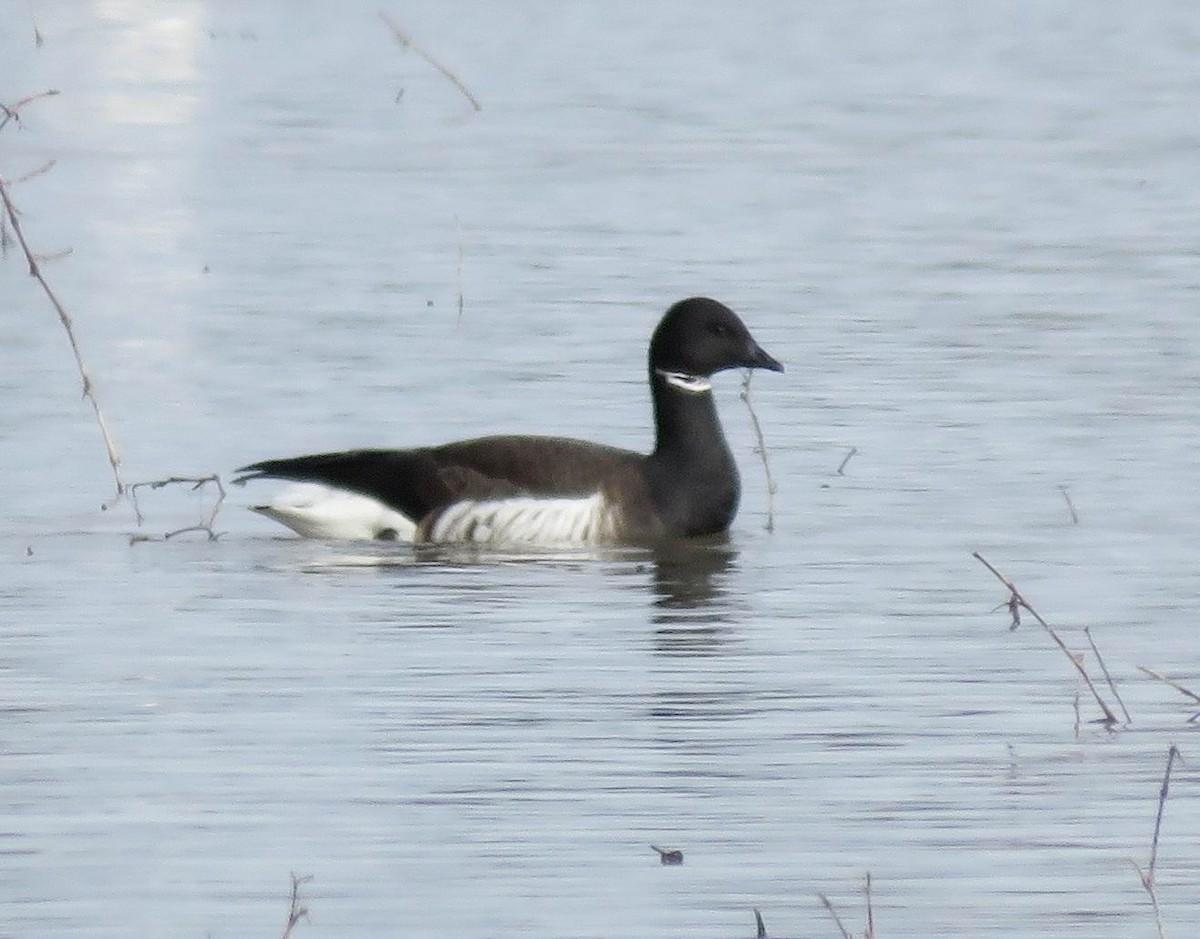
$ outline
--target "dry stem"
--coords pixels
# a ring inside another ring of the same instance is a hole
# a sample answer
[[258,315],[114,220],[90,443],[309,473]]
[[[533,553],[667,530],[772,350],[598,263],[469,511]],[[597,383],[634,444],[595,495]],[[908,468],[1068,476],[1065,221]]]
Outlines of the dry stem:
[[867,912],[867,928],[863,939],[875,939],[875,934],[873,913],[872,890],[872,880],[869,870],[866,875],[865,885],[865,889]]
[[762,916],[758,908],[754,908],[753,912],[754,912],[756,923],[756,939],[768,939],[768,936]]
[[1162,821],[1166,802],[1169,792],[1170,777],[1174,761],[1181,755],[1176,745],[1170,744],[1167,763],[1160,791],[1148,867],[1144,870],[1131,859],[1131,863],[1138,872],[1143,886],[1149,895],[1154,912],[1159,939],[1165,939],[1164,927],[1156,891],[1155,872]]
[[[127,488],[139,528],[144,520],[137,497],[137,491],[140,487],[155,490],[171,485],[188,484],[194,492],[210,483],[214,484],[218,493],[216,500],[200,523],[165,533],[162,537],[164,541],[188,532],[199,531],[206,533],[210,541],[218,540],[219,534],[214,530],[213,525],[227,494],[220,478],[216,473],[202,477],[183,477],[173,476],[166,479],[134,483]],[[131,539],[131,543],[154,540],[150,535],[136,535]]]
[[50,159],[41,166],[13,180],[9,181],[9,185],[16,185],[24,183],[46,173],[56,165],[57,159]]
[[[30,276],[35,278],[56,312],[70,344],[82,385],[82,394],[91,404],[101,433],[116,486],[115,496],[101,507],[106,509],[112,507],[126,494],[130,495],[138,526],[145,521],[137,503],[136,490],[140,487],[160,488],[173,483],[190,483],[195,490],[210,482],[214,483],[219,495],[205,518],[197,525],[166,533],[164,540],[186,532],[204,531],[212,541],[218,537],[212,526],[227,493],[216,474],[204,477],[178,477],[129,485],[121,475],[121,458],[95,391],[94,382],[84,360],[71,317],[60,299],[42,273],[41,262],[70,254],[70,249],[52,256],[34,254],[21,227],[21,214],[11,199],[11,186],[48,172],[56,163],[52,159],[36,169],[14,180],[0,179],[0,197],[3,207],[0,219],[5,224],[0,234],[0,246],[6,246],[7,231],[10,227],[26,259]],[[59,93],[52,89],[25,98],[12,105],[0,104],[0,131],[11,121],[20,121],[20,112],[28,104]],[[150,540],[144,536],[135,536],[131,541]]]
[[20,112],[23,107],[42,98],[54,96],[60,93],[57,89],[50,89],[28,96],[11,105],[0,104],[0,112],[3,112],[3,119],[0,119],[0,131],[12,120],[20,121]]
[[1090,631],[1090,627],[1085,627],[1083,631],[1087,637],[1091,648],[1101,668],[1103,674],[1108,685],[1119,705],[1125,718],[1125,725],[1131,724],[1131,717],[1108,670],[1100,652],[1094,641]]
[[[42,273],[38,257],[31,248],[21,227],[20,214],[12,201],[8,183],[0,178],[0,200],[3,204],[4,214],[27,261],[30,276],[34,277],[54,308],[70,344],[82,385],[82,393],[92,406],[104,443],[116,486],[115,496],[104,507],[115,505],[125,493],[126,487],[120,471],[121,458],[94,389],[94,384],[83,358],[74,329],[73,321],[59,298]],[[0,105],[4,115],[0,122],[0,131],[11,120],[19,120],[19,111],[26,105],[41,98],[57,94],[55,89],[24,98],[14,105]],[[46,170],[47,166],[34,173]]]
[[777,491],[777,485],[771,472],[766,445],[761,426],[750,397],[750,387],[753,374],[752,370],[746,369],[744,373],[740,398],[746,405],[749,412],[756,440],[755,452],[760,456],[764,469],[767,486],[767,520],[763,527],[769,532],[774,532],[774,497]]
[[1073,524],[1078,524],[1080,520],[1078,513],[1070,497],[1067,487],[1064,485],[1058,485],[1060,490],[1068,507]]
[[[1137,666],[1139,670],[1151,677],[1166,684],[1195,701],[1200,702],[1200,695],[1194,692],[1171,679],[1151,669],[1141,666]],[[1188,723],[1196,722],[1200,717],[1200,711],[1188,718]]]
[[392,31],[395,41],[400,45],[406,48],[410,48],[454,84],[469,101],[477,113],[483,109],[481,104],[458,77],[454,73],[421,47],[417,45],[410,34],[399,26],[386,12],[381,10],[378,15],[383,22]]
[[843,938],[844,939],[853,939],[853,935],[845,926],[832,903],[825,894],[818,892],[817,895],[834,920]]
[[300,919],[307,917],[308,909],[301,904],[299,894],[300,886],[309,882],[313,879],[312,875],[298,876],[293,872],[290,876],[292,881],[289,912],[288,917],[281,939],[289,939],[295,927]]
[[842,476],[844,473],[846,467],[850,461],[857,453],[857,447],[852,446],[847,453],[837,469],[837,475]]
[[[876,939],[873,908],[872,883],[872,876],[868,870],[865,877],[864,891],[866,903],[866,928],[862,939]],[[831,915],[843,939],[854,939],[853,933],[845,926],[833,904],[825,894],[818,892],[817,896]],[[763,939],[761,933],[758,939]]]
[[1028,611],[1048,633],[1080,675],[1104,714],[1103,722],[1109,729],[1119,721],[1102,698],[1078,657],[1072,654],[1060,637],[1025,599],[1010,580],[1002,574],[977,551],[972,554],[1010,590],[1010,599],[1006,602],[1013,614],[1013,629],[1019,624],[1019,615],[1017,611],[1022,608]]

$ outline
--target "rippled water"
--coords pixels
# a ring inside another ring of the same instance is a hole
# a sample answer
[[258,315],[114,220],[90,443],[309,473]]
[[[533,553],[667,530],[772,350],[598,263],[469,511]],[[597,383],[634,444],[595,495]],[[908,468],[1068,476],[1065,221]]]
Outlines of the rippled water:
[[[126,505],[100,512],[112,482],[59,325],[11,246],[0,268],[0,459],[6,471],[0,582],[0,936],[279,935],[292,872],[310,876],[299,935],[752,937],[756,905],[773,935],[836,935],[818,890],[862,933],[864,873],[871,871],[878,935],[1155,936],[1154,915],[1129,859],[1146,864],[1168,744],[1180,746],[1156,867],[1164,924],[1178,938],[1200,926],[1196,753],[1187,699],[1136,671],[1145,664],[1200,690],[1195,559],[1200,537],[1197,101],[1200,97],[1200,22],[1185,2],[1085,9],[1069,3],[849,5],[410,4],[391,13],[483,101],[481,113],[416,53],[398,48],[370,5],[106,2],[13,4],[0,25],[0,101],[58,87],[0,134],[0,175],[11,180],[53,157],[53,171],[13,188],[37,251],[74,250],[44,269],[72,312],[131,481],[221,472],[255,459],[338,447],[432,442],[499,430],[577,434],[636,448],[649,443],[644,342],[663,307],[686,294],[709,293],[734,305],[789,372],[752,383],[779,488],[769,533],[765,485],[734,374],[718,390],[747,491],[729,545],[720,548],[525,557],[467,556],[297,541],[243,509],[267,491],[233,491],[217,522],[223,538],[128,544],[136,523]],[[1078,650],[1089,626],[1133,718],[1114,733],[1102,730],[1065,657],[1035,624],[1009,633],[1004,590],[970,554],[979,549]],[[150,535],[195,522],[209,497],[170,489],[141,496]],[[648,844],[682,849],[684,865],[663,868]]]

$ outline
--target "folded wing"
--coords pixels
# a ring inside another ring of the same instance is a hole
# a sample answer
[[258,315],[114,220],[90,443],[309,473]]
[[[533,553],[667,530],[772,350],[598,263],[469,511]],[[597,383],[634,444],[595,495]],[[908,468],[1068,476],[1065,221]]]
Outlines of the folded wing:
[[405,450],[357,450],[263,461],[242,468],[237,482],[260,478],[274,478],[312,482],[373,497],[416,522],[463,500],[491,501],[516,497],[553,498],[584,496],[600,491],[615,475],[623,475],[644,458],[631,451],[560,437],[492,436],[438,446]]

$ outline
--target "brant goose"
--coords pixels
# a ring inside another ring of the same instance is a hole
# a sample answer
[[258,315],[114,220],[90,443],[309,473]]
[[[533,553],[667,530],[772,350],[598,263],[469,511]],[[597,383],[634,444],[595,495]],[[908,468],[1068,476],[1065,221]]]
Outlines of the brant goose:
[[576,439],[540,436],[493,436],[406,450],[370,449],[268,460],[241,468],[236,483],[269,477],[317,484],[351,494],[310,501],[292,499],[254,508],[305,536],[331,538],[400,537],[418,542],[517,544],[634,544],[711,535],[726,531],[736,514],[740,493],[738,472],[720,425],[709,379],[714,373],[731,368],[762,368],[782,373],[784,367],[759,346],[738,316],[723,304],[708,298],[689,298],[670,307],[655,330],[649,348],[649,371],[657,444],[649,455]]

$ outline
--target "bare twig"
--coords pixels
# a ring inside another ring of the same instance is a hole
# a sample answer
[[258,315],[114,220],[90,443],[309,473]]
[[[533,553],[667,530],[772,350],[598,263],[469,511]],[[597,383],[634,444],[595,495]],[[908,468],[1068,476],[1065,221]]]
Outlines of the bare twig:
[[1168,751],[1168,760],[1160,790],[1160,794],[1152,842],[1152,848],[1148,869],[1148,873],[1152,879],[1155,872],[1161,827],[1165,804],[1169,794],[1170,777],[1174,762],[1180,755],[1177,745],[1171,744]]
[[747,368],[743,373],[743,380],[740,396],[749,411],[756,440],[755,451],[759,456],[763,464],[767,487],[767,519],[763,527],[769,532],[774,532],[774,497],[777,492],[777,485],[772,474],[765,441],[760,422],[753,406],[750,395],[750,389],[753,371]]
[[57,163],[57,159],[51,159],[39,167],[13,180],[9,180],[9,185],[16,185],[24,183],[45,173],[52,169]]
[[1021,614],[1020,616],[1021,603],[1015,592],[1004,605],[1008,608],[1011,618],[1010,631],[1016,630],[1021,625]]
[[[213,504],[200,523],[165,533],[162,538],[168,540],[182,534],[192,532],[204,532],[211,542],[220,538],[213,525],[227,494],[219,475],[214,474],[201,477],[185,477],[173,476],[166,479],[134,483],[127,488],[139,528],[144,521],[136,491],[141,488],[156,490],[172,485],[189,485],[192,491],[196,491],[211,483],[215,486],[218,494]],[[149,535],[136,535],[130,540],[134,543],[155,540]]]
[[866,872],[865,889],[867,912],[867,928],[863,939],[875,939],[875,933],[873,913],[872,890],[872,881],[870,872]]
[[1137,871],[1143,886],[1150,897],[1155,917],[1159,939],[1164,939],[1165,935],[1156,889],[1155,873],[1162,821],[1166,802],[1169,792],[1170,775],[1175,761],[1180,755],[1177,745],[1171,744],[1168,751],[1167,763],[1160,790],[1148,867],[1144,870],[1130,858],[1131,863]]
[[753,912],[754,912],[756,924],[756,939],[768,939],[768,936],[762,916],[758,908],[754,908]]
[[1015,631],[1021,624],[1020,605],[1014,596],[1010,596],[1010,598],[993,608],[990,612],[996,612],[1002,609],[1008,609],[1011,618],[1010,627],[1010,631]]
[[[1160,673],[1148,668],[1141,666],[1137,666],[1140,671],[1153,678],[1168,685],[1196,702],[1200,702],[1200,695],[1194,692]],[[1196,722],[1200,717],[1199,711],[1188,719],[1189,723]]]
[[60,93],[58,89],[48,89],[48,90],[28,96],[11,105],[0,104],[0,113],[4,114],[0,122],[0,131],[11,121],[20,122],[20,111],[29,104],[46,97],[56,96]]
[[976,551],[972,554],[1010,590],[1010,597],[1007,602],[1013,613],[1014,620],[1012,628],[1016,628],[1020,620],[1015,610],[1022,608],[1028,611],[1047,632],[1078,672],[1104,714],[1102,721],[1109,729],[1118,722],[1116,716],[1103,700],[1079,658],[1072,654],[1060,637],[1027,601],[1016,588],[1014,584]]
[[1108,670],[1101,654],[1093,639],[1089,627],[1085,627],[1083,631],[1087,637],[1092,650],[1099,664],[1107,684],[1118,703],[1125,718],[1125,725],[1131,724],[1131,717]]
[[858,451],[856,446],[852,446],[844,457],[837,470],[837,475],[843,476],[846,467],[852,458],[856,455]]
[[1160,673],[1146,667],[1141,666],[1137,666],[1138,669],[1149,676],[1168,685],[1176,690],[1200,703],[1200,695],[1194,692]]
[[[101,433],[116,486],[115,496],[104,507],[115,505],[125,493],[126,485],[120,472],[121,458],[94,389],[94,383],[85,363],[74,329],[73,321],[59,298],[42,273],[38,257],[31,248],[21,227],[20,214],[13,203],[7,182],[0,178],[0,195],[6,219],[27,261],[30,276],[35,278],[54,308],[70,344],[82,385],[82,394],[91,404]],[[0,122],[0,130],[11,120],[19,118],[20,109],[32,102],[58,93],[51,90],[24,98],[15,105],[0,105],[4,115]]]
[[1080,520],[1078,513],[1070,497],[1067,487],[1064,485],[1059,485],[1059,489],[1068,507],[1073,524],[1078,524]]
[[476,112],[482,111],[482,105],[458,77],[458,76],[416,43],[408,32],[400,27],[386,12],[381,10],[378,15],[383,22],[392,31],[395,41],[403,47],[410,48],[454,84],[468,100]]
[[298,876],[293,872],[290,877],[292,882],[288,917],[280,939],[289,939],[297,923],[308,915],[308,909],[301,904],[299,893],[300,886],[309,883],[313,879],[312,875]]
[[[864,891],[866,907],[866,926],[863,935],[863,939],[875,939],[876,935],[874,918],[872,886],[872,876],[868,870],[865,877]],[[835,908],[832,902],[825,894],[818,892],[817,896],[825,907],[832,917],[843,939],[855,939],[854,934],[848,929]],[[762,933],[757,939],[763,939]]]
[[[42,263],[70,254],[70,248],[51,255],[34,253],[21,226],[21,213],[12,200],[11,187],[49,171],[56,164],[53,159],[36,169],[14,180],[0,179],[0,202],[4,208],[0,215],[0,247],[7,247],[7,233],[10,228],[27,262],[29,273],[37,282],[55,310],[68,339],[81,381],[83,395],[91,404],[104,444],[116,487],[115,496],[101,507],[106,509],[116,505],[126,493],[130,495],[138,525],[144,521],[136,499],[136,489],[140,487],[160,488],[173,483],[190,483],[196,490],[211,482],[215,484],[218,496],[209,512],[199,524],[167,533],[163,537],[168,539],[185,532],[204,531],[212,541],[219,537],[212,527],[226,494],[220,479],[215,475],[203,477],[173,477],[164,480],[128,485],[121,474],[121,458],[95,391],[95,384],[87,367],[75,332],[73,319],[42,272]],[[22,109],[31,103],[60,93],[52,89],[25,98],[12,105],[0,104],[0,131],[11,121],[19,122]],[[133,541],[150,539],[135,536]]]
[[845,926],[832,903],[825,894],[818,892],[817,895],[834,920],[843,938],[844,939],[853,939],[853,935]]

